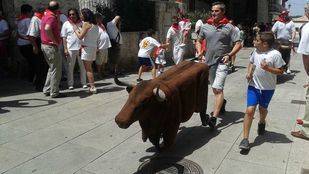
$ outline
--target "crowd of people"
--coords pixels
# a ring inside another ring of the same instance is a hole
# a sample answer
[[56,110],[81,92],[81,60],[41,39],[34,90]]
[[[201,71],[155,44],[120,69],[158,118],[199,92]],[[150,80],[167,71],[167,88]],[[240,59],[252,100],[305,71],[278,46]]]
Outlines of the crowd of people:
[[[20,52],[27,60],[30,66],[29,81],[33,81],[37,90],[43,91],[45,95],[53,98],[64,97],[59,91],[59,86],[62,75],[67,75],[68,90],[74,89],[74,69],[77,60],[80,73],[80,81],[83,88],[88,88],[90,93],[97,93],[92,65],[95,61],[97,71],[101,73],[108,61],[112,64],[113,72],[118,73],[119,50],[123,40],[120,30],[120,16],[116,16],[104,26],[101,13],[94,14],[91,10],[85,8],[80,11],[73,8],[68,10],[67,16],[60,13],[59,9],[60,5],[57,1],[50,1],[47,10],[39,6],[32,15],[33,9],[31,5],[25,4],[21,6],[21,14],[17,21],[18,38],[17,42]],[[243,139],[239,145],[240,149],[249,149],[249,134],[255,111],[258,105],[260,117],[258,125],[258,134],[261,135],[265,133],[266,118],[270,101],[275,91],[277,75],[291,72],[289,67],[291,51],[295,37],[295,26],[288,16],[288,11],[283,11],[273,26],[266,25],[262,30],[257,23],[252,29],[254,36],[253,44],[255,48],[249,59],[248,71],[246,77],[248,81],[247,96],[247,107],[243,127]],[[244,45],[245,33],[241,25],[235,25],[233,20],[229,20],[225,15],[226,11],[225,3],[217,2],[212,4],[211,16],[208,20],[200,19],[195,25],[193,32],[197,34],[195,45],[197,61],[209,65],[209,80],[214,96],[214,108],[210,115],[205,117],[201,116],[202,125],[215,129],[217,124],[217,118],[224,113],[227,101],[224,97],[225,80],[228,75],[229,70],[235,71],[235,65],[236,55]],[[158,43],[154,29],[149,29],[146,36],[140,39],[138,57],[139,68],[137,82],[141,84],[143,72],[151,70],[153,79],[162,73],[166,64],[165,52],[171,50],[172,54],[172,60],[176,65],[183,61],[187,50],[192,24],[183,12],[173,18],[173,22],[167,32],[165,43]],[[308,74],[309,36],[309,24],[305,24],[301,30],[302,36],[298,50],[303,56],[305,68]],[[297,122],[304,127],[299,131],[293,131],[291,135],[302,138],[309,138],[308,123],[309,107],[307,103],[306,110],[306,116]],[[0,18],[0,54],[6,54],[2,49],[2,41],[6,39],[8,34],[8,28]],[[309,7],[305,6],[305,13],[309,18]],[[64,59],[68,64],[68,68],[62,68]],[[279,46],[275,47],[277,41]]]

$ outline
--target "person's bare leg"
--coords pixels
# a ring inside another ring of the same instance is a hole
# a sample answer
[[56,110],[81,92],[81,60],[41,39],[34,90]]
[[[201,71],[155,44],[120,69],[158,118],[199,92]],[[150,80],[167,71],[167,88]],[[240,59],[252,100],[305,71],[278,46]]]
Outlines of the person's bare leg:
[[153,79],[156,78],[156,68],[154,66],[152,69],[152,75]]
[[92,61],[83,61],[84,63],[85,68],[86,72],[90,87],[95,87],[94,84],[94,79],[92,67],[91,64],[92,66]]
[[145,65],[141,65],[138,72],[138,79],[141,79],[141,76],[143,72],[144,66]]
[[260,118],[259,123],[265,123],[266,122],[266,118],[268,111],[267,109],[260,106],[259,107]]
[[249,138],[249,134],[253,119],[254,119],[254,115],[256,107],[257,106],[249,106],[248,108],[247,106],[246,112],[243,123],[243,138],[247,139]]
[[223,104],[224,99],[224,95],[223,90],[219,89],[217,89],[213,88],[213,92],[215,96],[215,100],[214,107],[213,115],[214,117],[218,117],[222,106]]

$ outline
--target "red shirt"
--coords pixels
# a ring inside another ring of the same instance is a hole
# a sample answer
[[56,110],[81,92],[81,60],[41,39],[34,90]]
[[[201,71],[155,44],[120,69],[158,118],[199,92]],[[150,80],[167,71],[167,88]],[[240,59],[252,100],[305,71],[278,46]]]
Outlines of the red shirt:
[[[58,19],[57,15],[51,11],[47,10],[41,21],[41,39],[43,44],[50,45],[58,45],[61,43],[60,30],[60,22]],[[51,26],[52,30],[52,32],[57,42],[58,43],[52,43],[52,41],[48,36],[45,30],[45,27],[47,24]]]

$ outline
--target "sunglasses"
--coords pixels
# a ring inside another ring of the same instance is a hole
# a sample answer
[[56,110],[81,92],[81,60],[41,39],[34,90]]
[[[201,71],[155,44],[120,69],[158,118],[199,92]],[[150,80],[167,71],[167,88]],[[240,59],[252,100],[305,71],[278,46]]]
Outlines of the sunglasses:
[[69,16],[75,16],[77,14],[73,13],[70,13]]

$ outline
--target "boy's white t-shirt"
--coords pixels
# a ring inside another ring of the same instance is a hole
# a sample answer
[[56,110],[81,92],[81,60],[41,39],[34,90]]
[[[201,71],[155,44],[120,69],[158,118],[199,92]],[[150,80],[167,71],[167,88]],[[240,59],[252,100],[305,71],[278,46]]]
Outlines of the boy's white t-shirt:
[[276,38],[279,39],[284,39],[291,40],[292,38],[292,32],[296,31],[295,30],[295,26],[293,21],[287,22],[289,23],[285,23],[278,21],[273,25],[272,30],[272,32],[276,33]]
[[[6,30],[10,30],[9,29],[8,23],[4,20],[2,20],[4,19],[0,20],[0,33],[2,33],[6,31]],[[8,38],[8,36],[4,36],[6,37],[1,37],[0,40],[3,40]]]
[[175,30],[171,27],[170,27],[167,33],[167,34],[166,38],[170,39],[174,45],[174,46],[178,46],[182,44],[182,35],[180,30]]
[[98,44],[98,48],[99,50],[106,49],[110,48],[111,46],[111,44],[109,36],[106,31],[105,31],[101,28],[99,26],[99,33]]
[[255,69],[253,75],[253,79],[249,84],[249,85],[261,90],[274,90],[276,87],[277,79],[277,75],[274,74],[269,72],[262,69],[260,65],[263,60],[265,59],[265,60],[268,64],[268,66],[275,68],[280,68],[285,65],[285,64],[284,60],[283,60],[280,52],[274,49],[272,49],[266,52],[260,52],[255,49],[251,55],[250,58],[250,63],[254,64],[255,65]]
[[298,48],[297,52],[301,54],[308,55],[309,55],[309,23],[305,24],[302,28],[301,34],[301,38]]
[[140,42],[139,46],[140,48],[138,53],[138,57],[147,58],[151,58],[151,54],[153,50],[155,47],[159,47],[160,45],[160,43],[158,41],[151,37],[147,37],[145,38]]
[[[79,50],[81,47],[81,42],[80,40],[75,33],[72,24],[68,21],[66,21],[62,26],[61,32],[61,36],[62,38],[66,38],[67,44],[68,51],[69,50]],[[80,27],[82,26],[81,22],[80,24],[78,24],[76,25]]]

